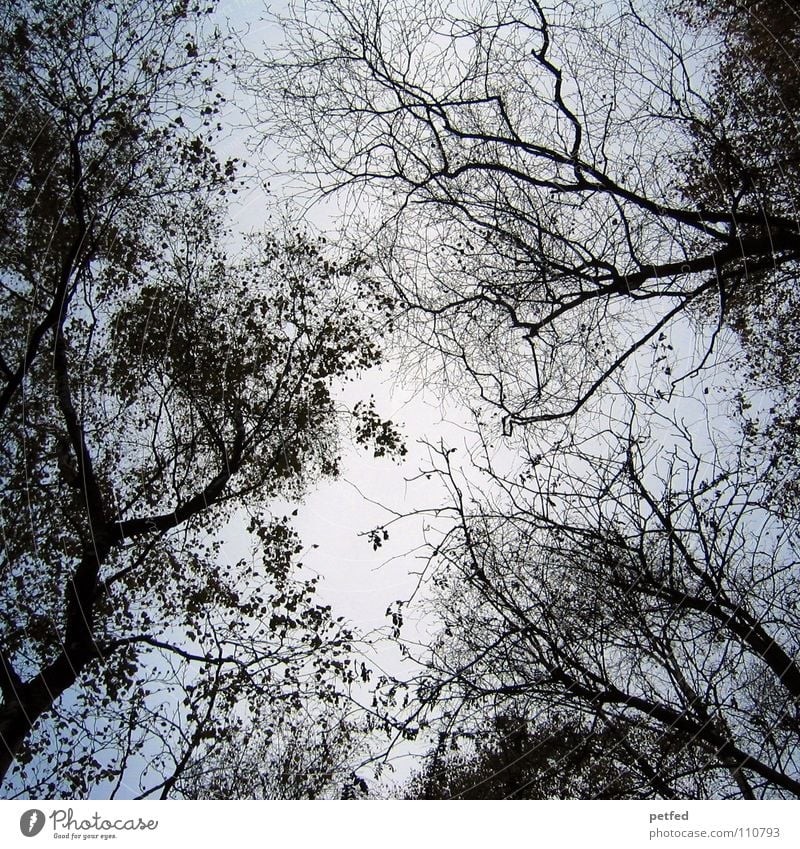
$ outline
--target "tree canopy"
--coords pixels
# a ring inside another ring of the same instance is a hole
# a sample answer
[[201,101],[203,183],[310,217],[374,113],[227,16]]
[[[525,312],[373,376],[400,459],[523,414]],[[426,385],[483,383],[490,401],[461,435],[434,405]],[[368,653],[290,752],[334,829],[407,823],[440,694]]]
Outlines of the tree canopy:
[[[402,338],[418,358],[422,349],[433,350],[429,374],[468,376],[472,392],[501,409],[509,425],[568,419],[621,378],[626,365],[648,353],[651,345],[699,316],[714,329],[739,293],[751,292],[762,278],[793,277],[800,243],[791,198],[791,170],[766,149],[774,140],[758,117],[775,114],[761,92],[770,82],[747,84],[759,75],[736,64],[752,38],[744,25],[722,65],[707,33],[685,16],[632,3],[569,4],[432,2],[408,4],[377,0],[319,1],[285,22],[286,46],[264,65],[264,79],[283,96],[283,111],[264,125],[298,150],[298,163],[324,191],[350,189],[360,202],[373,201],[373,239],[379,243],[384,273],[409,311]],[[697,336],[699,350],[653,369],[654,390],[665,394],[707,359],[710,341]],[[714,68],[717,81],[709,88],[703,79]],[[767,35],[755,63],[765,62]]]
[[[0,80],[8,202],[2,212],[2,446],[3,615],[0,623],[0,768],[12,793],[37,796],[71,795],[132,781],[138,792],[169,792],[191,758],[218,745],[277,701],[298,708],[303,699],[332,700],[348,679],[350,631],[314,598],[315,581],[297,573],[296,559],[303,547],[287,519],[269,514],[272,499],[298,496],[310,482],[338,472],[338,445],[344,412],[332,399],[333,385],[378,362],[380,329],[390,308],[361,261],[337,255],[302,228],[251,236],[240,250],[225,219],[227,197],[236,187],[236,162],[220,162],[211,149],[221,96],[214,91],[214,69],[226,55],[202,8],[128,0],[107,4],[78,0],[6,9],[2,39],[7,57]],[[396,430],[364,406],[361,441],[382,437],[381,453],[400,447]],[[246,524],[247,542],[232,560],[221,531],[233,520]]]
[[[32,0],[0,4],[0,114],[2,121],[0,236],[0,782],[9,797],[362,798],[371,794],[360,767],[389,760],[405,740],[428,747],[399,794],[409,798],[800,798],[800,657],[798,609],[798,178],[797,110],[800,16],[783,0],[543,3],[514,0],[304,0],[276,17],[281,41],[261,49],[223,24],[215,3],[180,0]],[[405,381],[463,406],[458,451],[446,427],[419,440],[430,460],[405,477],[425,493],[362,534],[377,553],[401,529],[411,554],[390,561],[417,574],[416,593],[389,606],[385,643],[403,655],[402,674],[369,659],[379,637],[364,638],[323,600],[292,518],[304,493],[341,473],[346,439],[380,457],[407,455],[401,432],[381,415],[368,383],[344,395],[339,389],[385,361],[387,350]],[[341,213],[323,238],[289,199],[264,227],[233,224],[242,190],[267,180],[285,155],[292,161],[278,191],[310,191]],[[247,163],[222,153],[237,122],[251,122]]]
[[[387,688],[387,711],[413,730],[438,729],[445,742],[483,738],[486,717],[514,717],[527,744],[512,758],[506,751],[505,766],[529,774],[530,791],[545,795],[692,798],[798,796],[796,766],[800,672],[796,637],[797,513],[772,504],[761,469],[749,467],[744,451],[732,458],[703,452],[701,435],[675,422],[653,435],[632,429],[625,440],[613,436],[555,448],[546,457],[529,452],[510,474],[492,459],[487,445],[468,467],[472,474],[460,472],[449,450],[437,450],[429,474],[439,474],[449,487],[452,527],[432,543],[426,574],[431,586],[433,613],[442,627],[429,652],[414,652],[423,668],[413,686],[419,695],[410,708],[393,715],[391,703],[403,701]],[[478,747],[479,763],[458,764],[450,778],[433,783],[463,793],[479,780],[494,787],[485,770],[504,753],[493,732]],[[580,759],[573,759],[576,738],[592,734]],[[429,781],[449,766],[445,757],[431,762]],[[475,463],[483,468],[484,479],[474,479]],[[536,776],[549,763],[549,780]]]
[[[419,476],[444,481],[450,495],[428,515],[445,529],[431,533],[425,584],[440,631],[430,647],[406,646],[424,668],[413,684],[387,679],[381,706],[387,727],[401,737],[429,733],[436,744],[410,793],[455,796],[473,793],[578,795],[791,797],[798,795],[795,609],[786,602],[796,581],[796,277],[800,235],[796,211],[797,13],[785,3],[569,4],[318,0],[284,19],[285,43],[260,66],[283,107],[263,124],[296,152],[296,165],[322,193],[338,192],[358,204],[384,280],[401,303],[397,339],[415,378],[456,390],[475,412],[473,452],[459,466],[448,447],[432,440],[432,465]],[[570,740],[592,733],[584,758],[575,762]],[[719,352],[727,350],[747,366],[741,374]],[[497,721],[516,722],[512,738],[497,731]],[[399,635],[405,604],[391,609]],[[549,772],[533,752],[561,764]]]

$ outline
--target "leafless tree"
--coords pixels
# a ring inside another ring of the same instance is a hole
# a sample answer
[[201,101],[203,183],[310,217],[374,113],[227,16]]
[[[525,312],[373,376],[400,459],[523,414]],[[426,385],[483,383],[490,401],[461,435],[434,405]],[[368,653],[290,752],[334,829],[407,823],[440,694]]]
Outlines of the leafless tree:
[[502,1],[401,3],[378,0],[310,0],[285,21],[286,47],[263,66],[265,90],[280,92],[284,108],[262,117],[271,138],[281,134],[299,155],[296,167],[312,177],[322,192],[347,189],[365,211],[364,223],[387,278],[410,309],[402,331],[418,362],[421,343],[432,352],[425,376],[467,374],[482,397],[502,409],[509,425],[568,418],[590,402],[652,344],[700,317],[707,328],[696,349],[679,334],[681,354],[654,365],[651,393],[668,394],[680,379],[707,362],[715,328],[726,318],[731,300],[781,279],[794,279],[800,245],[793,176],[749,143],[761,133],[757,117],[743,127],[746,108],[730,109],[747,84],[747,72],[737,74],[738,90],[720,69],[719,29],[686,13],[637,2],[557,3]]
[[[486,477],[462,476],[449,449],[437,449],[429,474],[439,474],[449,488],[452,525],[433,546],[426,574],[440,631],[430,650],[412,651],[425,668],[413,685],[414,696],[400,727],[438,731],[446,741],[473,737],[499,716],[524,722],[528,738],[547,755],[555,776],[542,784],[543,764],[531,750],[527,768],[532,784],[601,796],[620,791],[620,775],[628,776],[625,793],[665,797],[794,797],[800,794],[800,660],[798,656],[798,515],[771,501],[764,467],[752,466],[743,450],[726,453],[709,449],[698,430],[664,420],[648,435],[638,419],[623,438],[608,434],[557,446],[543,456],[529,453],[510,471],[486,446],[473,458]],[[587,774],[566,742],[575,732],[591,737],[598,768]]]

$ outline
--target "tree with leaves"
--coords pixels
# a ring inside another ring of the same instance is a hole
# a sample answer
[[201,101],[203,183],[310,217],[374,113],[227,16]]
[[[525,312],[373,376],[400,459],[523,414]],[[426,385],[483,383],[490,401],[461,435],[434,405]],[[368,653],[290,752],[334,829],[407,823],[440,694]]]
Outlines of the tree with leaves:
[[693,779],[696,788],[704,788],[703,764],[699,758],[691,765],[687,755],[687,741],[667,738],[635,722],[606,725],[596,720],[585,722],[582,717],[552,711],[549,715],[531,717],[502,714],[483,718],[483,724],[470,728],[465,723],[442,735],[439,745],[425,756],[421,770],[411,778],[405,789],[406,798],[459,800],[480,799],[601,799],[678,798],[665,779],[679,768],[684,771],[689,767],[694,770]]
[[[711,69],[707,119],[692,126],[693,150],[686,162],[687,183],[684,190],[687,197],[707,207],[727,205],[751,215],[796,215],[800,182],[800,151],[797,128],[800,105],[797,86],[800,61],[800,13],[784,0],[759,0],[753,3],[720,3],[715,0],[695,0],[677,5],[678,12],[698,30],[710,33],[724,45],[717,64]],[[774,268],[746,268],[746,282],[729,293],[724,319],[741,342],[748,385],[770,396],[773,411],[766,421],[753,417],[751,426],[762,451],[770,452],[774,465],[782,467],[783,498],[797,498],[797,487],[785,472],[798,462],[798,402],[797,361],[800,348],[800,307],[795,266],[776,264]]]
[[295,799],[349,799],[364,798],[368,791],[367,783],[354,772],[369,747],[368,734],[353,718],[326,705],[311,710],[309,705],[304,705],[303,710],[276,717],[277,721],[243,729],[239,736],[230,740],[225,747],[217,747],[210,757],[204,755],[193,759],[175,785],[182,798],[215,800],[226,799],[290,800]]
[[[239,250],[225,221],[227,200],[236,187],[236,163],[219,161],[213,150],[221,104],[214,77],[228,56],[224,41],[209,20],[210,7],[178,0],[7,4],[2,9],[0,99],[4,127],[2,169],[6,201],[0,214],[0,367],[2,582],[0,633],[0,772],[9,796],[169,795],[193,758],[213,752],[265,713],[300,709],[306,699],[334,702],[349,679],[350,631],[314,598],[316,580],[296,572],[302,547],[288,520],[269,514],[271,499],[296,497],[315,479],[336,474],[343,413],[331,395],[335,384],[378,362],[380,334],[391,308],[361,261],[337,255],[301,228],[253,236]],[[399,434],[364,405],[360,442],[380,431],[384,452],[399,448]],[[238,528],[243,545],[231,556],[224,528]]]

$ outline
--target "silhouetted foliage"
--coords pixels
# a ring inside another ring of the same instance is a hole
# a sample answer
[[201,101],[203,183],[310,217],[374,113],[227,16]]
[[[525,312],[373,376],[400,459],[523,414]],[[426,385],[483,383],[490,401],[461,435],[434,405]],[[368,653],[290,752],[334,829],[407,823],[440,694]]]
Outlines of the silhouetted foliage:
[[[412,778],[406,791],[406,799],[594,799],[672,798],[676,795],[663,776],[671,775],[678,764],[683,770],[688,766],[687,741],[666,738],[632,722],[606,725],[602,721],[580,725],[580,718],[569,719],[556,714],[547,720],[530,721],[524,718],[504,715],[494,717],[490,724],[460,738],[448,739],[427,756],[424,770]],[[640,753],[646,751],[648,760]]]
[[[3,611],[0,621],[0,771],[8,794],[44,797],[171,792],[185,767],[200,753],[210,756],[279,705],[297,711],[307,698],[332,703],[350,676],[350,632],[314,595],[316,582],[295,572],[302,547],[288,520],[269,514],[270,500],[298,496],[310,482],[338,472],[338,440],[344,414],[330,395],[336,382],[378,362],[380,329],[390,308],[361,261],[338,256],[301,229],[253,236],[232,256],[233,235],[225,224],[227,195],[236,189],[236,162],[221,162],[212,150],[221,100],[213,79],[227,48],[208,18],[211,7],[168,2],[66,0],[3,7],[0,82],[5,203],[0,214],[0,345],[2,446],[0,451]],[[230,521],[242,544],[232,556],[222,533]],[[400,450],[399,437],[387,422],[382,451]]]
[[[398,739],[435,741],[406,793],[413,798],[784,798],[800,796],[798,621],[798,258],[798,14],[781,0],[592,4],[439,0],[309,0],[283,21],[283,47],[244,63],[215,25],[214,5],[172,0],[33,0],[0,7],[0,180],[6,195],[0,213],[0,528],[2,532],[0,646],[0,776],[12,796],[150,795],[215,798],[362,797],[368,790],[349,762],[363,741],[361,725],[340,712],[344,688],[368,688],[371,670],[351,656],[353,633],[314,597],[317,580],[303,576],[300,539],[270,505],[338,472],[341,427],[377,457],[406,454],[400,432],[366,397],[347,412],[334,401],[334,386],[379,362],[383,338],[393,332],[410,374],[432,388],[457,389],[475,415],[474,439],[463,471],[442,443],[419,477],[437,479],[449,494],[423,527],[431,554],[421,576],[439,631],[427,647],[403,641],[405,602],[390,607],[391,635],[420,666],[414,680],[379,679],[369,721]],[[221,79],[236,67],[267,142],[282,140],[318,189],[359,203],[340,251],[296,225],[243,238],[226,223],[243,164],[215,153],[225,121]],[[714,346],[732,330],[741,342],[748,384],[735,400],[746,419],[717,427],[709,398],[685,399],[719,362]],[[398,513],[366,535],[374,551],[387,542]]]
[[[692,124],[693,150],[686,162],[685,196],[705,208],[726,206],[742,218],[737,231],[745,238],[759,230],[746,223],[749,216],[762,216],[766,223],[775,214],[796,218],[800,184],[800,144],[797,129],[800,118],[798,71],[800,64],[800,12],[785,0],[759,0],[749,3],[697,0],[679,5],[680,11],[698,30],[711,33],[723,46],[717,66],[712,69],[707,115]],[[760,450],[768,452],[779,472],[784,498],[797,498],[797,487],[787,472],[797,464],[798,452],[798,353],[800,349],[800,311],[796,266],[778,263],[759,270],[747,263],[741,270],[742,284],[726,294],[725,322],[736,331],[744,349],[748,383],[755,389],[768,391],[774,405],[768,420],[752,417],[752,435]]]
[[251,799],[268,800],[361,798],[367,794],[366,782],[353,773],[353,766],[363,757],[366,733],[345,717],[329,709],[278,716],[272,725],[266,715],[258,726],[245,729],[224,748],[219,748],[209,757],[204,755],[196,758],[188,765],[175,785],[176,792],[186,799]]

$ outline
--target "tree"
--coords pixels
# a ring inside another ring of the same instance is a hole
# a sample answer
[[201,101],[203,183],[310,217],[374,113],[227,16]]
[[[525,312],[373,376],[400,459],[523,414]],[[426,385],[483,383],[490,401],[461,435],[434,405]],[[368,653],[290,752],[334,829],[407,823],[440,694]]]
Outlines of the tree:
[[367,736],[350,718],[330,712],[329,708],[325,711],[296,713],[277,717],[273,727],[251,727],[224,749],[216,751],[212,757],[200,755],[185,770],[175,787],[185,799],[349,799],[362,797],[367,791],[366,782],[355,774],[355,768],[362,757]]
[[[0,223],[3,276],[3,381],[0,410],[5,417],[12,399],[22,390],[27,370],[39,355],[41,347],[62,320],[92,261],[115,267],[115,284],[121,288],[159,258],[163,221],[175,214],[193,193],[223,188],[234,177],[235,161],[220,163],[207,143],[222,99],[215,89],[216,52],[224,50],[220,38],[207,32],[206,13],[183,2],[148,4],[121,1],[104,8],[87,0],[72,0],[56,12],[45,2],[3,6],[2,21],[3,62],[0,101],[6,127],[2,176],[6,198]],[[31,326],[26,335],[19,333],[20,323]]]
[[[433,351],[428,368],[450,383],[454,374],[467,373],[474,391],[503,412],[507,426],[568,419],[591,402],[664,337],[699,319],[707,327],[694,350],[684,341],[681,356],[652,364],[651,394],[669,394],[682,378],[708,362],[717,327],[738,295],[759,289],[759,280],[794,279],[800,243],[791,167],[775,187],[775,156],[752,165],[744,154],[760,154],[773,137],[734,125],[748,110],[749,99],[737,104],[737,90],[719,98],[750,35],[742,34],[710,88],[703,80],[720,61],[720,48],[683,16],[636,3],[556,4],[517,2],[399,4],[380,0],[319,0],[284,22],[287,44],[263,67],[269,90],[281,91],[284,105],[279,117],[263,124],[303,150],[297,166],[311,175],[322,192],[350,188],[362,203],[371,198],[379,224],[370,233],[387,279],[408,309],[404,327],[418,363],[420,345]],[[700,191],[700,183],[719,172],[719,157],[738,168],[711,191]],[[797,88],[790,55],[780,64],[787,90]],[[735,158],[726,146],[734,130],[744,145]],[[740,85],[751,85],[746,71],[736,72]],[[749,87],[756,100],[761,89],[756,82]]]
[[[486,477],[481,483],[458,474],[450,450],[439,449],[429,473],[438,473],[449,486],[452,527],[434,541],[427,571],[440,630],[429,651],[417,654],[423,669],[413,684],[406,712],[390,706],[404,689],[396,682],[385,690],[387,716],[401,729],[439,732],[447,742],[477,735],[498,716],[522,722],[524,761],[504,759],[528,775],[522,784],[504,791],[501,776],[491,781],[484,771],[499,759],[495,742],[459,767],[447,789],[460,792],[475,775],[507,795],[540,787],[554,750],[563,758],[543,786],[603,796],[603,783],[635,796],[780,798],[800,796],[798,749],[800,733],[800,647],[797,640],[797,513],[775,503],[764,480],[765,464],[754,466],[743,451],[706,450],[700,435],[678,422],[664,423],[649,436],[638,421],[624,439],[615,436],[556,446],[544,456],[529,453],[506,474],[487,448],[480,461]],[[586,738],[594,773],[576,763],[569,741],[577,734]],[[536,756],[543,740],[546,763]],[[619,785],[620,764],[628,779]]]
[[724,46],[711,72],[708,101],[708,120],[693,124],[694,151],[689,166],[691,178],[686,187],[689,193],[707,206],[730,206],[748,213],[791,215],[796,206],[800,158],[795,125],[799,106],[796,83],[797,61],[800,56],[800,18],[795,9],[781,0],[758,0],[754,3],[720,3],[715,0],[689,0],[678,5],[677,12],[697,29],[718,37]]
[[[711,32],[724,46],[717,66],[712,68],[707,120],[692,127],[693,149],[685,168],[688,178],[684,191],[688,197],[708,207],[731,205],[750,214],[793,214],[797,207],[800,170],[800,149],[796,129],[798,116],[797,69],[800,62],[800,17],[795,8],[781,0],[763,0],[750,4],[699,0],[679,5],[679,10],[697,29]],[[797,357],[800,350],[800,327],[796,269],[791,265],[760,270],[748,269],[747,284],[728,294],[726,323],[735,330],[743,347],[748,385],[770,394],[773,414],[765,421],[754,418],[751,426],[763,450],[770,454],[775,465],[783,467],[783,498],[797,498],[797,491],[785,470],[796,463],[798,443],[797,420],[798,408]]]
[[[269,515],[271,498],[298,496],[310,481],[338,472],[337,446],[344,413],[331,397],[334,385],[378,361],[380,331],[390,307],[360,260],[338,256],[300,228],[252,237],[231,257],[234,236],[225,224],[226,199],[236,188],[236,162],[220,162],[212,150],[221,100],[212,77],[227,55],[203,8],[179,2],[71,0],[58,6],[39,1],[3,9],[0,96],[4,127],[3,175],[7,194],[0,224],[3,444],[0,452],[3,610],[0,620],[0,772],[8,795],[169,794],[198,751],[210,753],[278,705],[299,709],[306,698],[333,702],[348,679],[350,631],[313,597],[316,581],[295,572],[302,546],[287,519]],[[364,406],[359,441],[381,434],[383,452],[399,449],[399,434]],[[250,552],[228,557],[224,528],[235,526]]]
[[[379,0],[312,0],[284,21],[285,46],[263,65],[264,80],[282,95],[283,108],[262,125],[302,151],[296,163],[322,193],[344,190],[367,207],[363,217],[383,278],[406,309],[396,320],[417,374],[462,388],[478,418],[480,481],[457,473],[444,446],[426,475],[441,477],[453,497],[434,516],[454,522],[431,546],[430,576],[442,629],[411,692],[396,681],[386,681],[386,727],[405,737],[437,729],[447,743],[472,738],[502,717],[513,717],[533,742],[597,729],[594,766],[611,777],[619,763],[634,777],[624,792],[646,796],[797,796],[797,625],[794,607],[796,503],[796,434],[790,389],[786,408],[754,416],[743,434],[709,427],[710,443],[681,422],[687,399],[666,428],[640,417],[642,395],[663,416],[657,400],[677,401],[679,386],[701,397],[718,342],[735,331],[758,367],[766,345],[775,384],[796,373],[796,278],[800,236],[796,212],[796,14],[783,6],[786,50],[771,28],[769,0],[750,6],[690,0],[667,9],[632,2],[587,4],[518,2],[396,4]],[[504,754],[496,737],[446,762],[468,781]],[[501,467],[500,435],[479,424],[488,403],[502,414],[504,446],[519,455]],[[599,787],[590,769],[581,788],[592,796]],[[773,448],[751,450],[762,427]],[[740,406],[757,405],[752,377]],[[411,706],[393,715],[394,698],[403,693]],[[437,791],[436,757],[424,778]],[[528,773],[541,789],[542,763]],[[569,786],[563,771],[548,786]],[[740,436],[735,452],[726,455],[724,445]],[[628,402],[636,415],[618,420]],[[570,718],[553,724],[553,710]],[[598,433],[586,441],[587,421]]]
[[[634,722],[605,725],[597,721],[584,724],[556,712],[550,717],[537,717],[533,720],[501,714],[488,718],[488,724],[469,731],[464,727],[444,736],[440,745],[426,756],[422,770],[410,780],[406,789],[406,799],[622,799],[663,797],[677,798],[664,777],[687,767],[686,744],[670,747],[671,742]],[[703,787],[702,765],[698,766],[693,777],[697,787]],[[647,751],[647,761],[640,753]]]

